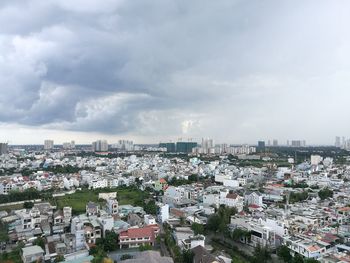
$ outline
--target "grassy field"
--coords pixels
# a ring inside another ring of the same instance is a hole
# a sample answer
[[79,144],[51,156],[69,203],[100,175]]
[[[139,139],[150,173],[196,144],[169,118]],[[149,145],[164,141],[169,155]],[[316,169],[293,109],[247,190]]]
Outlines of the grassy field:
[[54,198],[50,201],[53,205],[57,205],[58,208],[62,208],[65,206],[71,206],[74,214],[83,213],[85,212],[85,208],[86,204],[90,201],[100,203],[101,205],[105,202],[98,199],[98,194],[104,192],[112,192],[117,191],[117,198],[120,205],[130,204],[131,205],[140,205],[144,199],[148,197],[148,193],[137,189],[131,188],[116,188],[114,189],[105,189],[91,190],[85,189],[81,191],[77,191],[76,193],[69,195]]
[[11,205],[1,206],[0,209],[1,211],[5,211],[10,212],[13,210],[23,209],[21,208],[23,208],[23,204],[19,204],[15,205]]
[[73,210],[74,213],[81,213],[85,212],[85,208],[86,204],[90,201],[97,202],[98,200],[98,193],[96,193],[92,191],[87,191],[83,190],[85,191],[77,191],[76,193],[62,197],[57,197],[53,199],[51,203],[52,203],[58,207],[58,208],[62,208],[66,206],[71,206]]

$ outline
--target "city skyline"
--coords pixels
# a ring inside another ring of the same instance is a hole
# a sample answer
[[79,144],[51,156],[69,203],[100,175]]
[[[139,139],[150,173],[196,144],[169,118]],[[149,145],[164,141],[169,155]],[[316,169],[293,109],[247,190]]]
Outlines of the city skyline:
[[[129,144],[129,143],[137,145],[161,145],[181,143],[183,142],[188,143],[196,143],[197,145],[206,149],[212,148],[216,146],[242,146],[247,145],[261,147],[316,147],[321,146],[330,147],[334,146],[338,148],[350,148],[350,139],[344,136],[340,137],[335,135],[335,142],[332,144],[309,144],[306,140],[294,139],[289,139],[285,141],[281,141],[277,139],[260,139],[254,142],[239,142],[219,141],[215,141],[214,139],[206,137],[198,138],[180,138],[173,140],[170,139],[162,141],[154,142],[142,143],[133,141],[128,138],[122,138],[114,139],[110,141],[103,137],[95,139],[96,140],[85,142],[78,142],[77,144],[75,140],[68,141],[56,140],[51,138],[47,138],[40,142],[36,143],[32,143],[14,144],[9,141],[0,142],[0,144],[5,144],[10,146],[25,145],[40,145],[44,146],[44,149],[49,150],[53,149],[53,146],[62,146],[67,149],[74,149],[76,145],[93,145],[96,143],[104,141],[106,145],[113,147],[117,147],[122,144]],[[342,141],[338,142],[341,137]]]
[[28,0],[24,1],[2,1],[0,5],[0,21],[5,25],[0,32],[0,92],[0,141],[8,141],[12,144],[41,144],[46,137],[61,143],[74,140],[79,144],[104,139],[113,142],[125,137],[138,143],[156,143],[181,138],[196,138],[209,137],[219,142],[252,144],[263,138],[285,142],[289,139],[305,140],[311,145],[334,145],[335,134],[348,134],[350,125],[343,117],[350,113],[346,100],[349,96],[350,42],[348,31],[350,3],[345,1],[310,1],[306,2],[284,1],[196,1],[186,2],[170,1],[97,1],[45,1]]

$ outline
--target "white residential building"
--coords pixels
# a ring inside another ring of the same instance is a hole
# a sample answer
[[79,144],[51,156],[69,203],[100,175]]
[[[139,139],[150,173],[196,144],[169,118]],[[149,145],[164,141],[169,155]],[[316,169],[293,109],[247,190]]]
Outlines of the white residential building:
[[90,189],[105,188],[108,186],[108,182],[107,179],[94,179],[90,181],[89,182],[89,187]]
[[246,194],[245,197],[245,202],[249,205],[256,205],[260,207],[264,206],[263,205],[263,197],[261,193],[257,192],[253,192],[249,194]]
[[159,216],[159,221],[162,223],[166,222],[169,218],[169,205],[167,204],[163,205],[160,208],[158,218]]
[[223,181],[223,185],[229,187],[238,188],[239,186],[239,182],[238,180],[230,179],[224,179]]
[[115,199],[110,198],[110,199],[107,200],[107,212],[112,215],[116,215],[118,214],[118,210],[119,206],[118,205],[118,201]]
[[218,207],[220,204],[220,195],[218,194],[206,194],[204,195],[203,196],[203,204],[210,205],[208,206],[214,205],[212,206]]
[[239,212],[243,210],[244,201],[243,197],[242,197],[235,193],[228,193],[223,200],[223,202],[226,206],[230,207],[234,207],[237,208],[238,212]]
[[144,215],[144,219],[145,225],[155,225],[156,223],[156,222],[155,218],[151,215]]

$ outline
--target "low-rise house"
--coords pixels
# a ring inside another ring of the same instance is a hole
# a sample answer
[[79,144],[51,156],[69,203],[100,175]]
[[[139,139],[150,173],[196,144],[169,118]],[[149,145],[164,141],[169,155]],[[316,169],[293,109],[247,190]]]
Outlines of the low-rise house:
[[308,238],[304,237],[300,235],[296,236],[297,235],[293,236],[289,236],[284,238],[284,244],[293,252],[291,253],[296,253],[301,255],[307,258],[312,258],[317,259],[324,255],[327,251],[327,249],[331,248],[330,244],[324,242],[318,241],[314,241]]
[[160,230],[158,226],[159,225],[151,225],[140,228],[129,228],[128,230],[120,232],[119,236],[119,240],[120,248],[127,248],[138,247],[142,245],[149,245],[153,246],[155,244],[155,240],[158,235]]
[[135,206],[129,205],[120,205],[118,208],[118,212],[121,217],[127,216],[128,214],[133,213],[139,214],[143,214],[145,213],[142,207]]
[[155,225],[156,223],[156,222],[155,218],[151,215],[144,215],[144,224],[147,225]]
[[93,202],[89,201],[86,205],[86,215],[89,216],[97,215],[99,212],[99,205]]
[[181,247],[186,250],[196,248],[194,247],[200,246],[204,247],[205,245],[205,236],[203,235],[193,235],[195,236],[190,236],[189,238],[182,240],[182,245]]
[[107,179],[91,179],[93,180],[89,181],[89,188],[92,189],[104,188],[108,187],[108,183]]
[[161,223],[162,223],[166,222],[169,218],[169,205],[167,204],[163,205],[161,205],[159,211],[158,218]]
[[[268,225],[262,223],[262,220],[258,220],[254,221],[249,218],[242,218],[233,216],[231,219],[231,227],[234,229],[238,228],[242,229],[250,233],[250,241],[251,245],[256,246],[266,246],[272,248],[276,248],[280,242],[276,234],[276,230]],[[246,237],[242,237],[240,242],[247,242]]]
[[71,234],[75,235],[74,236],[74,238],[68,240],[70,240],[75,243],[70,243],[73,249],[78,250],[84,249],[86,244],[84,228],[84,224],[82,220],[81,220],[77,217],[76,217],[72,219],[71,228]]
[[220,200],[221,203],[229,207],[233,207],[237,208],[238,212],[242,211],[243,210],[244,202],[243,198],[236,193],[227,193],[226,195],[222,197],[222,200]]
[[131,213],[129,214],[128,215],[127,220],[128,224],[130,224],[132,226],[141,226],[143,222],[142,218],[136,214]]
[[183,249],[185,248],[185,244],[184,240],[188,239],[194,236],[194,234],[193,230],[189,227],[175,227],[172,233],[173,236],[176,243],[179,247]]
[[118,202],[117,200],[113,198],[109,198],[108,200],[107,198],[106,208],[107,206],[107,212],[112,215],[117,215],[118,213]]
[[102,231],[100,225],[98,224],[85,223],[84,226],[84,232],[87,244],[95,244],[97,239],[102,238]]
[[160,179],[154,182],[154,190],[157,191],[164,191],[166,190],[168,186],[166,180],[164,178],[160,178]]
[[107,230],[110,231],[112,231],[114,227],[114,218],[110,215],[102,215],[101,217],[97,218],[97,220],[99,223],[102,229],[103,238],[104,236],[105,238],[105,234]]
[[22,248],[22,256],[21,256],[23,263],[42,262],[44,259],[44,251],[40,246],[34,245],[36,246],[31,246]]
[[224,263],[226,262],[222,259],[213,255],[207,250],[202,246],[197,246],[193,248],[192,251],[194,255],[193,259],[193,263]]
[[205,204],[211,206],[211,205],[217,207],[219,207],[220,203],[220,195],[215,193],[210,193],[212,194],[207,194],[203,195],[203,204]]
[[260,207],[264,206],[263,205],[263,197],[261,193],[259,192],[250,192],[252,193],[245,194],[245,202],[249,205],[256,205]]

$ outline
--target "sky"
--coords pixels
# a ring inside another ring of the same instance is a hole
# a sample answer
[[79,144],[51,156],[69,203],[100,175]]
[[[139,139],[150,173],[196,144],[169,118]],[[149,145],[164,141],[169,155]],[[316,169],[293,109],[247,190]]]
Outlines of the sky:
[[120,139],[131,139],[138,143],[154,143],[171,140],[208,137],[219,143],[254,143],[258,140],[278,139],[280,143],[293,139],[306,140],[308,144],[333,144],[335,135],[349,136],[350,94],[350,1],[318,0],[297,1],[293,0],[219,0],[134,0],[0,0],[0,129],[0,141],[7,141],[11,144],[32,144],[43,143],[44,139],[54,139],[56,143],[73,140],[79,143],[88,143],[97,139],[107,139],[111,144]]

